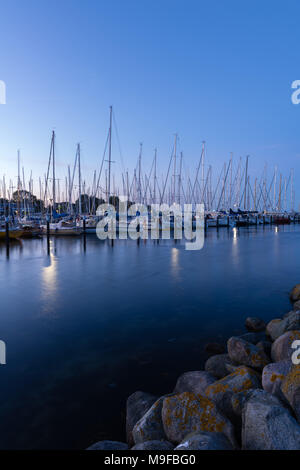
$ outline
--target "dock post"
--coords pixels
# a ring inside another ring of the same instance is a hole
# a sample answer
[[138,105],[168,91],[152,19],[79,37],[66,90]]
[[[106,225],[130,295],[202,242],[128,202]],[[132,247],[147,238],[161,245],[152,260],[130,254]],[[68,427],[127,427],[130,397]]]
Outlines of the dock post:
[[271,215],[270,218],[270,224],[273,225],[273,215]]
[[46,219],[47,223],[47,250],[49,256],[50,254],[50,225],[49,216],[48,214]]
[[9,234],[9,216],[7,215],[5,219],[6,238],[6,247],[7,257],[9,257],[9,241],[10,243]]
[[230,218],[231,217],[227,216],[227,226],[228,230],[230,226]]
[[83,218],[83,235],[84,247],[84,251],[86,251],[86,219],[84,215]]
[[206,233],[207,229],[207,215],[205,215],[204,220],[204,230]]
[[216,226],[218,230],[219,227],[219,216],[218,214],[216,221]]

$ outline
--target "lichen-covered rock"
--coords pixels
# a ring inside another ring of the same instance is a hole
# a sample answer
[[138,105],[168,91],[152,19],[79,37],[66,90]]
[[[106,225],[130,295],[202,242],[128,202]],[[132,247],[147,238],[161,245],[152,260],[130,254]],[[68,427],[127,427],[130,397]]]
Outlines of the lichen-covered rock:
[[292,331],[288,331],[276,339],[272,345],[271,353],[271,357],[273,362],[279,362],[285,360],[289,360],[294,351],[294,350],[291,346],[295,340],[300,340],[300,331],[296,330]]
[[288,313],[284,319],[284,320],[286,323],[285,327],[285,331],[299,330],[300,328],[300,311],[298,310],[292,310],[292,311]]
[[249,390],[242,391],[238,393],[232,395],[231,400],[231,406],[233,414],[237,417],[241,418],[242,414],[242,411],[246,401],[253,393],[253,392],[258,389],[247,389]]
[[282,382],[291,369],[293,363],[289,360],[282,361],[268,364],[263,370],[262,375],[262,383],[263,389],[267,392],[275,395],[282,399],[281,386]]
[[204,394],[207,386],[215,382],[216,378],[209,373],[205,371],[193,371],[191,372],[187,372],[183,374],[178,378],[174,391],[175,393],[190,392],[197,394],[197,393]]
[[147,441],[137,444],[130,449],[133,450],[144,450],[148,451],[155,450],[172,450],[174,449],[174,445],[167,441],[154,440],[152,441]]
[[235,365],[236,365],[230,358],[228,354],[221,354],[213,356],[212,356],[206,361],[205,366],[205,370],[217,379],[222,378],[228,375],[228,370],[226,366],[229,364],[234,366]]
[[104,440],[96,443],[87,448],[86,450],[128,450],[129,448],[127,444],[122,442],[114,441]]
[[157,400],[139,421],[135,425],[132,431],[133,440],[136,444],[147,441],[165,440],[165,435],[163,427],[161,414],[162,412],[163,401],[166,396],[163,396]]
[[267,325],[266,330],[266,334],[270,337],[273,342],[285,332],[286,323],[286,319],[272,319]]
[[293,409],[298,421],[300,421],[300,365],[294,365],[291,363],[292,366],[286,376],[282,379],[281,390],[285,398]]
[[266,326],[265,322],[261,319],[256,317],[247,317],[245,321],[245,324],[246,328],[250,331],[257,332],[265,330]]
[[183,451],[190,450],[233,450],[233,446],[228,439],[223,433],[215,432],[203,432],[199,433],[193,433],[187,436],[174,450],[179,450]]
[[208,398],[214,402],[215,402],[218,407],[228,418],[232,418],[232,405],[231,403],[232,395],[241,392],[261,387],[260,376],[253,370],[245,366],[240,366],[232,373],[208,386],[205,393]]
[[261,370],[265,365],[269,363],[269,359],[264,352],[255,346],[255,345],[237,337],[231,337],[227,343],[228,353],[231,360],[239,364],[255,368]]
[[157,399],[158,398],[150,394],[141,391],[137,391],[128,397],[127,401],[126,418],[126,429],[127,441],[129,445],[133,445],[134,441],[133,442],[132,431],[135,425],[150,408]]
[[296,310],[300,310],[300,300],[296,301],[293,305],[293,309]]
[[298,285],[295,285],[290,293],[290,298],[291,302],[295,302],[299,300],[300,300],[300,284],[296,284]]
[[243,408],[242,417],[242,448],[248,450],[295,450],[300,449],[300,427],[295,420],[277,397],[261,390],[247,399]]
[[168,441],[179,444],[188,434],[195,432],[223,432],[228,438],[234,447],[235,445],[234,430],[230,421],[222,414],[218,410],[214,402],[210,400],[206,397],[188,392],[185,392],[180,394],[165,398],[163,404],[162,415],[163,425]]

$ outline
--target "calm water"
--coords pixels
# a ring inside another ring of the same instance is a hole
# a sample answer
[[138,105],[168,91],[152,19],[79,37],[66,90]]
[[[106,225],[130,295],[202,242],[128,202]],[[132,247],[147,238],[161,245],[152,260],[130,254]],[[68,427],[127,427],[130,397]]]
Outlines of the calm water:
[[232,230],[208,230],[203,251],[185,251],[184,245],[173,241],[137,243],[132,241],[116,241],[113,247],[93,236],[88,237],[85,252],[82,239],[52,239],[51,244],[51,255],[47,256],[46,239],[28,240],[14,243],[7,260],[4,246],[0,244],[0,338],[7,343],[7,366],[0,366],[0,448],[83,448],[100,439],[124,439],[124,410],[127,396],[138,389],[160,395],[171,391],[179,375],[184,371],[202,369],[205,359],[204,346],[207,341],[226,341],[227,337],[244,331],[243,323],[246,316],[257,315],[269,320],[289,310],[288,292],[293,285],[300,281],[299,257],[300,227],[294,225],[277,228],[273,227]]

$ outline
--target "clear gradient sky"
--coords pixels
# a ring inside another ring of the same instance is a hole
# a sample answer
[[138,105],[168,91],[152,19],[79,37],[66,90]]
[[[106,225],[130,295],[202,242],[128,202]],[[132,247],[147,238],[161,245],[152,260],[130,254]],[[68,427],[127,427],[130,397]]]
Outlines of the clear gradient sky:
[[[250,172],[260,175],[266,162],[271,175],[276,164],[286,177],[294,167],[296,182],[296,207],[300,201],[300,190],[297,186],[300,173],[300,105],[296,106],[291,103],[291,82],[300,78],[299,25],[300,4],[296,1],[273,2],[262,1],[144,0],[0,0],[0,78],[7,84],[7,105],[0,105],[0,176],[17,179],[17,148],[21,149],[22,164],[28,178],[31,169],[35,181],[46,172],[49,151],[51,130],[55,128],[57,136],[58,175],[63,178],[68,163],[73,163],[76,143],[81,141],[84,179],[89,180],[95,168],[99,169],[106,137],[110,105],[114,105],[125,168],[132,170],[136,164],[140,141],[144,144],[144,167],[150,169],[154,146],[158,148],[161,172],[167,167],[175,131],[179,134],[186,165],[193,172],[199,158],[202,140],[206,140],[208,160],[218,172],[231,151],[235,157],[250,155]],[[115,171],[122,168],[116,143],[114,147]]]

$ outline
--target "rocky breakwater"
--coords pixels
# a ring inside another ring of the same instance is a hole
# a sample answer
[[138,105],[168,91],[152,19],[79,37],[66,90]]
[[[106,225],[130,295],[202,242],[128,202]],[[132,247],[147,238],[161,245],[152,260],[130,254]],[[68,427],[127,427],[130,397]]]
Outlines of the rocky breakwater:
[[272,319],[267,325],[262,319],[251,317],[246,319],[245,324],[249,332],[243,335],[229,338],[225,353],[220,346],[219,352],[208,359],[203,370],[187,372],[179,377],[173,391],[161,397],[156,397],[144,392],[136,392],[127,399],[127,443],[108,441],[100,441],[88,449],[125,450],[232,450],[236,449],[255,450],[293,450],[300,449],[300,367],[295,359],[295,340],[300,340],[300,284],[294,287],[290,295],[293,309],[281,318]]

